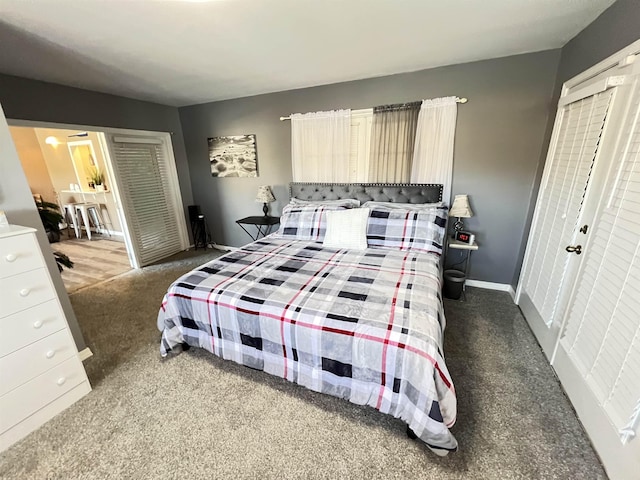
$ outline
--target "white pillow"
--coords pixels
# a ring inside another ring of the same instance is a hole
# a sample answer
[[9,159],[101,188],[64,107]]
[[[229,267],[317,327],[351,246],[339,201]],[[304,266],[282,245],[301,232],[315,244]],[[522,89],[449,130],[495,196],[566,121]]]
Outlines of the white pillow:
[[327,228],[323,243],[323,246],[331,248],[350,249],[363,250],[367,248],[367,228],[369,212],[369,208],[354,208],[352,209],[326,212],[327,222]]

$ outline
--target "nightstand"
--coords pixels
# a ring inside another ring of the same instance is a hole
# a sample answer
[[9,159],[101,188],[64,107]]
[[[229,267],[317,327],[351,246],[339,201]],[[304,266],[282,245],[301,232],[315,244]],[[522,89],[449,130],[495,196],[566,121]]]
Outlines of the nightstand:
[[461,242],[452,238],[448,238],[447,248],[450,249],[467,251],[464,270],[465,276],[465,282],[463,286],[463,291],[466,290],[466,280],[468,279],[469,273],[470,261],[471,253],[479,249],[479,247],[475,241],[471,244]]
[[[280,222],[280,217],[262,216],[251,216],[235,221],[254,241],[271,233],[272,227]],[[252,225],[256,227],[256,232],[254,236],[244,225]]]

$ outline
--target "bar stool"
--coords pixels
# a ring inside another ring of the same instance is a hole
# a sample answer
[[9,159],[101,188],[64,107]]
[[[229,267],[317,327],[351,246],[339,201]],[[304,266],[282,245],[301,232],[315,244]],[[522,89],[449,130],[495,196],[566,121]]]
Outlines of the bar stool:
[[[76,211],[76,207],[79,203],[68,203],[63,205],[64,209],[65,217],[70,217],[76,237],[76,238],[80,238],[79,223]],[[67,223],[68,225],[68,220]]]
[[[92,219],[97,231],[101,228],[106,229],[100,213],[100,206],[98,203],[90,202],[80,203],[75,204],[76,215],[78,215],[78,221],[82,219],[87,235],[88,239],[91,240],[91,233],[89,217]],[[78,237],[79,239],[81,235],[81,229]]]

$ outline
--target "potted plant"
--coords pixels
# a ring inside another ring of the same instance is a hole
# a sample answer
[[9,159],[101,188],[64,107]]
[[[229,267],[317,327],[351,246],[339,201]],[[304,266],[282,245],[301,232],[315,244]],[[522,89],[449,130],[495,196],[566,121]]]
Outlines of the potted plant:
[[73,268],[74,264],[69,258],[67,255],[60,252],[55,251],[53,252],[59,271],[61,272],[63,271],[63,267],[69,268],[69,269]]
[[60,208],[57,204],[42,200],[40,201],[35,201],[46,233],[50,243],[58,242],[60,238],[60,224],[63,220],[63,215],[59,212]]
[[[36,202],[40,217],[48,237],[50,243],[54,243],[60,241],[60,224],[63,220],[63,216],[59,213],[60,208],[57,204],[41,200]],[[73,268],[74,264],[69,258],[68,256],[60,252],[54,251],[54,256],[59,270],[61,273],[64,267],[69,268]]]
[[104,186],[104,173],[99,170],[99,169],[95,167],[89,179],[89,185],[93,184],[93,188],[97,191],[104,191],[105,187]]

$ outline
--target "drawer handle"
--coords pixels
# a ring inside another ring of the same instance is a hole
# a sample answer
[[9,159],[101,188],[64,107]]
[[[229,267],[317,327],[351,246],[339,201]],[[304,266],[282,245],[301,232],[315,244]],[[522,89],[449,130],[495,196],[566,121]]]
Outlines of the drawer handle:
[[64,377],[60,377],[57,381],[57,385],[61,386],[66,382],[66,378]]
[[20,296],[25,297],[29,295],[30,291],[30,289],[26,288],[22,289],[19,291]]
[[38,329],[42,327],[43,323],[41,320],[38,320],[33,323],[33,327],[36,329]]
[[54,357],[56,352],[54,351],[56,350],[50,350],[46,352],[46,358],[50,359]]
[[17,255],[12,253],[8,254],[7,254],[5,258],[7,262],[13,262],[17,259]]

